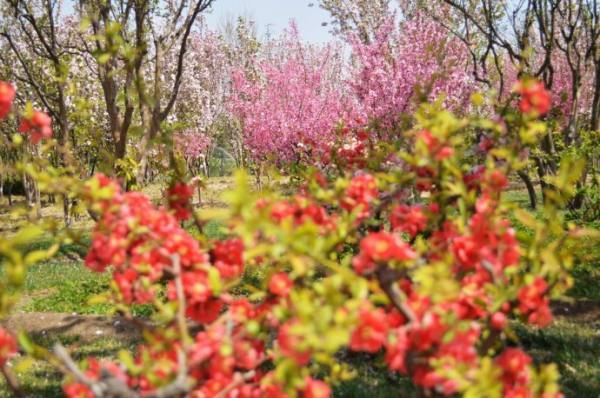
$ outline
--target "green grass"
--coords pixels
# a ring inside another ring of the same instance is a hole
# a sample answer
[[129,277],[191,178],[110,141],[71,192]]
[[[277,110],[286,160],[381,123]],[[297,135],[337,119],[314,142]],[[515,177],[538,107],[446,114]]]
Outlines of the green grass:
[[589,264],[583,264],[574,268],[573,273],[575,280],[573,288],[568,293],[569,296],[577,299],[592,300],[600,302],[600,265],[593,266]]
[[[373,358],[373,355],[361,353],[346,352],[343,361],[351,365],[356,373],[353,379],[343,382],[333,388],[333,396],[341,398],[360,398],[364,397],[375,398],[401,397],[408,396],[415,392],[415,388],[409,378],[400,376],[394,373],[386,371],[380,358]],[[373,367],[374,360],[377,363],[382,363],[380,367]]]
[[91,271],[80,262],[59,260],[36,265],[30,268],[26,279],[25,294],[27,298],[23,310],[29,312],[54,312],[88,314],[107,314],[112,306],[106,304],[89,304],[91,298],[108,290],[111,275],[107,273],[100,274]]
[[516,330],[525,349],[540,363],[555,363],[559,366],[563,391],[567,397],[586,398],[598,398],[600,391],[600,368],[599,364],[600,352],[600,320],[588,323],[563,320],[556,320],[552,326],[542,329],[529,327],[522,325],[517,325]]

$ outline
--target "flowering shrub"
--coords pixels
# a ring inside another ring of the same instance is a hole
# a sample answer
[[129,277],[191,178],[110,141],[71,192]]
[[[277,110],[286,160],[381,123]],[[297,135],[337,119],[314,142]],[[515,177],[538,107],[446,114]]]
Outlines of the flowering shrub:
[[358,35],[351,35],[349,39],[356,60],[349,84],[353,93],[357,98],[359,110],[363,116],[374,119],[388,126],[397,122],[402,114],[411,113],[419,99],[419,95],[424,95],[430,100],[434,100],[441,95],[445,96],[445,106],[458,110],[468,106],[469,97],[473,91],[475,83],[469,74],[466,64],[468,57],[467,48],[455,38],[451,37],[442,26],[421,13],[418,13],[403,23],[401,28],[397,26],[395,18],[390,18],[378,29],[372,42],[365,44]]
[[304,45],[301,41],[296,27],[292,24],[284,33],[277,48],[273,42],[266,50],[264,55],[254,61],[255,74],[249,76],[244,70],[235,70],[233,74],[233,93],[230,106],[234,115],[243,121],[244,140],[252,158],[256,160],[263,160],[269,157],[283,163],[296,161],[299,153],[308,147],[317,154],[321,153],[322,146],[333,140],[333,129],[350,110],[349,100],[339,89],[340,71],[343,67],[341,60],[341,50],[334,45],[329,45],[321,47]]
[[[192,216],[189,188],[181,182],[172,184],[167,196],[168,207],[159,207],[141,192],[123,192],[118,183],[103,175],[96,175],[75,191],[98,218],[85,264],[94,271],[110,270],[114,276],[109,298],[126,317],[131,317],[133,304],[150,304],[154,311],[153,322],[140,321],[145,341],[132,352],[122,352],[119,363],[87,357],[78,365],[60,344],[48,356],[67,370],[63,392],[69,397],[118,396],[170,397],[329,397],[335,384],[352,377],[352,364],[340,360],[343,351],[363,352],[387,370],[409,377],[415,387],[431,395],[560,397],[556,365],[534,365],[531,357],[518,346],[508,320],[517,319],[543,328],[552,320],[548,299],[569,287],[568,269],[586,231],[565,223],[558,209],[568,195],[569,168],[552,182],[558,195],[548,197],[544,212],[538,219],[514,208],[503,198],[510,173],[521,165],[521,153],[546,132],[535,118],[543,109],[544,90],[522,93],[537,113],[508,112],[500,123],[478,118],[458,118],[433,106],[424,106],[415,116],[418,125],[406,133],[407,147],[393,150],[387,142],[369,142],[368,150],[351,153],[354,165],[362,168],[329,167],[326,174],[310,172],[298,191],[286,196],[278,192],[257,192],[250,187],[244,173],[238,173],[236,189],[225,196],[229,207],[223,212],[193,215],[201,234],[193,237],[179,222]],[[469,129],[483,130],[490,142],[477,165],[466,155]],[[210,240],[201,233],[204,221],[219,221],[228,235],[224,239]],[[0,333],[8,348],[0,353],[4,361],[15,350],[10,336]],[[331,164],[349,164],[338,148],[332,148]],[[518,236],[515,222],[532,230],[531,236]]]
[[[392,17],[386,17],[386,21],[377,31],[372,42],[365,42],[359,33],[351,34],[347,37],[351,52],[351,62],[345,62],[341,48],[335,45],[320,47],[302,45],[294,25],[281,37],[279,45],[284,51],[269,51],[270,47],[254,61],[254,74],[243,70],[233,70],[233,93],[230,105],[232,112],[243,124],[245,142],[252,158],[260,161],[267,158],[281,164],[298,162],[307,163],[327,156],[335,139],[334,130],[341,121],[351,128],[370,122],[378,124],[377,138],[389,137],[388,132],[414,111],[420,102],[442,98],[444,106],[456,110],[468,110],[470,97],[476,85],[468,71],[467,62],[469,57],[467,49],[458,39],[454,38],[439,24],[420,12],[400,24]],[[365,137],[360,134],[353,141],[346,134],[344,145],[338,148],[341,155],[347,155],[349,163],[354,163],[352,157],[364,151]]]
[[183,154],[186,159],[195,160],[203,156],[205,156],[212,143],[210,137],[203,133],[190,130],[187,130],[175,136],[175,143],[177,147]]

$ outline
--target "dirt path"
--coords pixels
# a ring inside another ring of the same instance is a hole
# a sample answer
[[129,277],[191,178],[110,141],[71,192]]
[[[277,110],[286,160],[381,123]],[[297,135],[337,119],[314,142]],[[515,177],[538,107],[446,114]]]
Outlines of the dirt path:
[[16,313],[1,322],[8,330],[15,332],[20,331],[24,331],[35,337],[46,337],[63,336],[76,337],[83,342],[90,342],[103,337],[110,337],[124,341],[131,341],[139,338],[140,334],[138,328],[129,321],[121,317],[113,317],[57,313]]

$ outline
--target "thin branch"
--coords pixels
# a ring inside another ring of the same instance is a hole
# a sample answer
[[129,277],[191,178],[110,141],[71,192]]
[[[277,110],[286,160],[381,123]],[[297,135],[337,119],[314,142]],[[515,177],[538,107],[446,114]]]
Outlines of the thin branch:
[[19,383],[16,377],[6,363],[0,368],[2,374],[4,377],[8,386],[15,396],[19,398],[23,398],[27,396],[26,395],[21,388]]
[[58,115],[54,109],[50,105],[48,101],[41,88],[35,80],[31,72],[27,66],[25,61],[22,57],[11,36],[6,32],[2,32],[0,35],[6,38],[11,48],[15,54],[28,78],[30,84],[32,85],[41,101],[47,109],[50,114],[55,118],[58,118]]
[[159,121],[164,121],[169,114],[176,100],[181,83],[183,73],[185,56],[187,49],[187,41],[194,23],[198,15],[205,10],[212,4],[213,0],[198,0],[195,9],[189,17],[185,24],[185,31],[182,38],[181,45],[178,56],[177,67],[175,78],[175,82],[173,87],[171,96],[164,109],[159,116]]
[[249,380],[256,376],[256,371],[250,371],[243,374],[238,372],[234,374],[232,382],[222,390],[213,397],[216,398],[223,398],[227,397],[230,392],[236,388],[240,386]]
[[415,314],[412,310],[401,298],[402,294],[396,283],[396,281],[404,274],[385,266],[379,268],[376,273],[377,279],[381,288],[386,294],[392,303],[406,318],[408,322],[407,326],[411,325],[417,322],[418,320]]

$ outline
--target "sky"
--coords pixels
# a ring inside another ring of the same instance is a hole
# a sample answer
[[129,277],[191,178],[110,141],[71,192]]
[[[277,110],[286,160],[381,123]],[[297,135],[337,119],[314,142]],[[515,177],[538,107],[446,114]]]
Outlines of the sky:
[[[275,35],[288,26],[290,19],[295,19],[297,23],[302,39],[314,43],[322,43],[331,40],[329,27],[320,25],[330,19],[327,12],[318,7],[317,0],[215,0],[212,7],[213,11],[207,15],[208,25],[212,28],[218,28],[226,18],[233,16],[234,18],[240,15],[248,16],[256,21],[258,32],[261,36],[269,32]],[[313,6],[309,7],[312,2]]]

